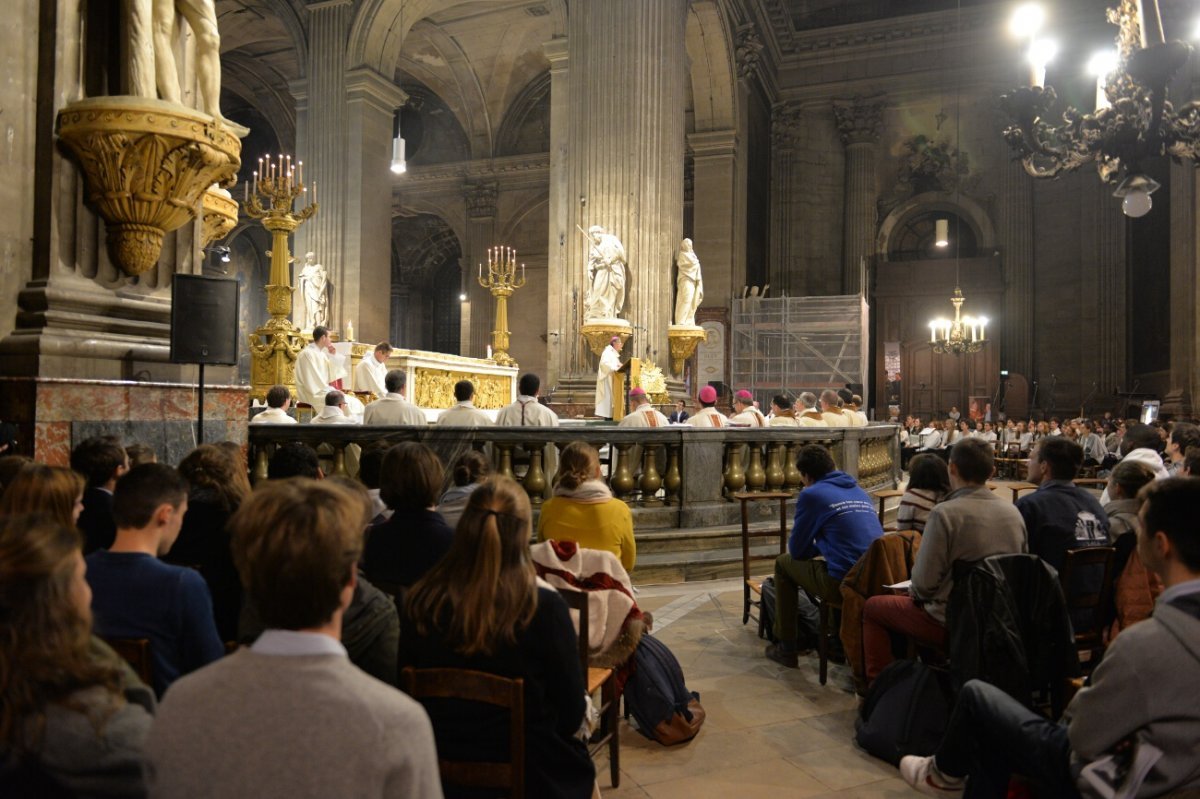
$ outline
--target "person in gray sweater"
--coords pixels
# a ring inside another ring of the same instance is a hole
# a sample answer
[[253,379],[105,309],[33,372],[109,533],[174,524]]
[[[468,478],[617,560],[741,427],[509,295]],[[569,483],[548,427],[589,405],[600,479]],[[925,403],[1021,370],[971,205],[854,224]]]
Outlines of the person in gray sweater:
[[165,697],[149,737],[147,779],[150,796],[171,798],[255,796],[318,797],[442,797],[432,726],[423,708],[404,694],[354,667],[339,639],[344,615],[351,602],[369,507],[362,497],[333,482],[296,479],[273,482],[255,492],[230,520],[235,562],[248,593],[267,627],[253,645],[177,681]]
[[908,595],[879,595],[868,599],[863,610],[863,639],[866,676],[870,682],[893,660],[891,632],[901,633],[923,644],[942,647],[946,639],[946,605],[953,587],[953,569],[956,562],[973,562],[995,555],[1026,552],[1026,528],[1020,514],[1011,503],[993,494],[986,485],[994,470],[994,457],[990,447],[979,438],[963,438],[952,448],[949,459],[951,493],[931,510],[924,529],[921,546],[914,563]]
[[1200,680],[1200,533],[1194,523],[1195,510],[1200,504],[1200,478],[1174,478],[1148,484],[1143,490],[1137,549],[1147,567],[1156,573],[1167,587],[1159,598],[1153,616],[1124,630],[1110,645],[1092,675],[1091,684],[1078,692],[1059,723],[1042,718],[992,685],[970,680],[960,693],[941,744],[932,757],[907,756],[901,760],[901,776],[918,791],[933,796],[1004,797],[1014,771],[1058,797],[1157,796],[1200,787],[1200,758],[1195,754],[1200,723],[1200,694],[1194,688]]

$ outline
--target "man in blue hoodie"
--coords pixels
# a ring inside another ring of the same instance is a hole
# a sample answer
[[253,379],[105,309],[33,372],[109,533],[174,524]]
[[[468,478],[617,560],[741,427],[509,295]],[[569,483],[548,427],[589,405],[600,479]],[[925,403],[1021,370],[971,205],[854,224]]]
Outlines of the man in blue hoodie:
[[[797,620],[800,588],[824,601],[840,601],[840,584],[846,573],[883,532],[871,499],[852,477],[836,469],[829,451],[821,445],[811,444],[802,448],[797,461],[797,467],[804,487],[797,498],[793,530],[788,541],[788,552],[776,558],[774,574],[776,594],[774,633],[778,643],[767,646],[766,657],[793,669],[798,665],[799,643],[797,633]],[[810,639],[818,633],[815,628],[808,624]]]

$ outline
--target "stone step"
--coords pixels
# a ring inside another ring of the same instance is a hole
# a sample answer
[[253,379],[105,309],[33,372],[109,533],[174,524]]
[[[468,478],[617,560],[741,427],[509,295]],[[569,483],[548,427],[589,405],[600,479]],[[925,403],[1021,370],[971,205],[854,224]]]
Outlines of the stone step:
[[[662,552],[643,555],[639,551],[637,564],[631,576],[632,583],[639,585],[661,584],[738,577],[742,575],[742,555],[740,545],[735,548],[727,548],[685,552]],[[777,545],[761,545],[751,546],[751,574],[758,576],[772,574],[774,560],[778,553]]]
[[[689,553],[712,550],[735,549],[740,553],[741,541],[740,525],[725,525],[707,528],[686,530],[656,531],[635,534],[639,559],[644,555],[664,553]],[[778,522],[773,523],[753,524],[749,527],[752,532],[778,532]],[[756,546],[770,543],[769,539],[751,539],[752,546]]]

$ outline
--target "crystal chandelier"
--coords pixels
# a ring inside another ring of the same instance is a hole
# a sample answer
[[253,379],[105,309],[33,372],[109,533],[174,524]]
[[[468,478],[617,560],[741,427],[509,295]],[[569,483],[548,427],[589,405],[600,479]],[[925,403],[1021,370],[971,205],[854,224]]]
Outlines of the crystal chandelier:
[[986,326],[989,319],[981,317],[962,316],[961,308],[965,298],[956,282],[956,287],[951,299],[954,309],[954,321],[941,318],[929,321],[932,350],[938,354],[951,354],[958,355],[980,352],[986,341]]
[[1145,160],[1168,154],[1175,159],[1200,159],[1200,102],[1194,100],[1176,111],[1167,98],[1167,84],[1188,61],[1192,48],[1182,41],[1165,41],[1157,0],[1121,0],[1118,7],[1108,9],[1107,20],[1118,27],[1117,52],[1093,59],[1091,66],[1098,76],[1095,111],[1085,114],[1070,106],[1062,113],[1062,123],[1055,127],[1044,119],[1057,99],[1056,91],[1045,83],[1045,67],[1057,49],[1051,40],[1033,38],[1043,19],[1040,7],[1029,5],[1018,8],[1012,20],[1012,32],[1029,39],[1030,85],[1000,97],[1001,107],[1013,122],[1004,131],[1005,140],[1017,152],[1027,172],[1035,178],[1056,178],[1094,160],[1102,181],[1117,185],[1113,195],[1122,198],[1123,212],[1139,218],[1152,208],[1151,194],[1160,186],[1141,171]]

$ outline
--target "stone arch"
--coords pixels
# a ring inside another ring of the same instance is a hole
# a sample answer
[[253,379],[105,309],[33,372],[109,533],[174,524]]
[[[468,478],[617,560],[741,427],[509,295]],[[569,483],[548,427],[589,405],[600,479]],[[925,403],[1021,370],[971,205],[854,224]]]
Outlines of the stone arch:
[[397,70],[391,73],[402,86],[414,79],[426,86],[436,94],[457,119],[459,125],[466,133],[470,148],[470,157],[478,158],[491,156],[493,137],[492,114],[489,109],[487,95],[476,71],[461,43],[434,25],[419,23],[412,28],[425,38],[444,62],[444,69],[434,69],[419,60],[401,55]]
[[462,262],[462,242],[446,220],[436,214],[413,213],[406,215],[394,215],[392,221],[391,249],[392,253],[391,340],[401,347],[446,352],[459,352],[459,333],[461,304],[458,298],[461,284]]
[[955,214],[968,223],[975,238],[977,247],[982,252],[996,247],[996,235],[993,223],[985,209],[969,197],[949,192],[927,192],[914,196],[894,208],[883,221],[876,238],[875,249],[877,261],[887,261],[893,237],[905,221],[916,215],[939,210],[945,210]]
[[697,0],[689,5],[686,26],[686,48],[689,59],[688,74],[690,78],[694,116],[695,131],[724,130],[736,127],[736,98],[733,54],[731,47],[732,36],[726,19],[716,0]]
[[407,158],[411,164],[418,165],[465,161],[471,159],[471,148],[469,134],[462,128],[459,118],[439,94],[422,84],[410,80],[401,85],[409,100],[401,110],[401,132],[407,143]]
[[548,152],[550,145],[550,72],[546,71],[533,79],[524,87],[511,104],[501,123],[496,136],[496,156],[532,154]]

